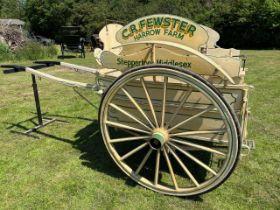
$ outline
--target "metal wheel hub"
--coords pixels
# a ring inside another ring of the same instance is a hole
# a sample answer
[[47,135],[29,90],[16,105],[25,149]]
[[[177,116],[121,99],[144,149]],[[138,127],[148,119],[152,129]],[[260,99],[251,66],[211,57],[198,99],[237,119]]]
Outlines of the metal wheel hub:
[[150,147],[155,150],[161,149],[168,140],[169,140],[169,136],[168,131],[164,128],[155,128],[152,134],[152,137],[149,142]]

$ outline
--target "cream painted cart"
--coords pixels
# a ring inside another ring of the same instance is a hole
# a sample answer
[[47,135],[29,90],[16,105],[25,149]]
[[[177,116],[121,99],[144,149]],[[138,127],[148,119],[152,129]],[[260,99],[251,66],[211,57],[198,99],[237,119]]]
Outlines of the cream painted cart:
[[171,195],[186,196],[201,194],[214,189],[224,182],[233,171],[238,161],[242,148],[251,149],[246,139],[247,133],[246,129],[248,113],[247,104],[249,86],[244,83],[245,71],[245,61],[238,50],[218,48],[216,43],[219,39],[219,34],[211,29],[187,19],[171,15],[160,14],[140,18],[124,26],[117,24],[108,24],[101,30],[99,35],[104,45],[104,50],[96,49],[94,53],[98,63],[103,67],[99,69],[94,69],[61,62],[47,64],[57,64],[65,67],[96,74],[96,83],[92,84],[71,81],[55,77],[28,67],[24,69],[36,76],[47,78],[69,86],[87,88],[97,91],[102,97],[99,112],[100,130],[107,149],[112,158],[120,169],[131,178],[143,186],[157,192]]

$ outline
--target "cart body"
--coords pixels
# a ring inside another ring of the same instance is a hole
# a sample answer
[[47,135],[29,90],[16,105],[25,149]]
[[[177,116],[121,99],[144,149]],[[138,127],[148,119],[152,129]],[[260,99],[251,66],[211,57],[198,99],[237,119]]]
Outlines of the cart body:
[[[99,35],[104,45],[104,50],[95,49],[95,56],[99,64],[103,66],[97,78],[98,86],[105,91],[100,107],[99,117],[101,131],[106,147],[116,164],[129,176],[141,185],[158,192],[173,195],[186,196],[201,194],[214,189],[228,178],[236,166],[242,148],[251,149],[247,140],[248,92],[251,86],[245,84],[245,63],[246,57],[240,55],[240,51],[235,49],[224,49],[217,46],[219,34],[212,29],[181,17],[170,15],[160,14],[140,18],[124,26],[117,24],[108,24],[101,30]],[[178,164],[187,176],[188,183],[181,181],[182,175],[176,168]],[[171,176],[171,181],[162,181],[159,177],[166,173]],[[120,137],[113,134],[112,129],[116,129],[117,133],[123,131],[131,135],[125,134]],[[144,144],[139,144],[144,138]],[[137,143],[128,145],[132,141]],[[133,159],[138,155],[139,159]],[[154,176],[149,175],[154,172]]]
[[[99,85],[102,89],[106,90],[113,81],[125,71],[134,67],[152,64],[164,64],[182,67],[200,75],[217,88],[229,104],[236,115],[239,121],[242,133],[243,144],[247,144],[248,92],[252,87],[246,84],[244,80],[245,76],[245,56],[240,55],[240,51],[232,48],[228,49],[220,48],[216,44],[220,37],[218,33],[210,28],[196,23],[190,20],[176,16],[160,14],[140,18],[130,23],[124,27],[118,24],[107,24],[100,32],[100,36],[104,46],[104,51],[96,50],[95,55],[98,62],[105,68],[100,70],[100,74],[98,78]],[[177,119],[179,122],[181,117],[196,109],[204,109],[208,104],[199,93],[194,92],[190,97],[190,101],[186,105],[187,111],[183,109]],[[180,102],[184,91],[188,91],[187,87],[182,89],[181,84],[173,84],[175,90],[169,92],[168,99],[170,106],[176,107]],[[201,122],[193,123],[194,128],[207,128],[215,127],[219,121],[215,122],[215,115],[213,112],[211,116],[205,116]],[[156,111],[159,113],[161,109],[161,96],[156,93],[161,86],[162,81],[156,81],[160,83],[151,91],[156,104],[158,104]],[[143,99],[143,103],[148,106],[145,102],[145,96],[139,84],[131,84],[131,90],[135,92],[135,96],[139,99]],[[125,96],[120,95],[120,106],[129,106],[126,102]],[[116,113],[116,118],[122,121],[121,113]],[[133,109],[133,105],[127,108]],[[132,119],[130,123],[135,124]],[[151,81],[156,78],[150,78]]]

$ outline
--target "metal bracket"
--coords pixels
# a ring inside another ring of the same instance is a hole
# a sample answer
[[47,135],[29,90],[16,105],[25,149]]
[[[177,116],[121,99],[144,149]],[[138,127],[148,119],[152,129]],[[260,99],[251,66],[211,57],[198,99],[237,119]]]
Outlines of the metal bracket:
[[[65,122],[67,121],[58,120],[54,118],[43,118],[42,115],[39,95],[38,88],[35,75],[31,73],[32,83],[33,93],[34,95],[34,99],[36,107],[36,111],[38,122],[36,126],[25,131],[21,131],[11,130],[11,132],[31,136],[29,137],[39,138],[30,134],[34,132],[35,132],[39,129],[48,125],[56,121]],[[4,70],[4,74],[14,73],[27,70],[26,69],[26,67],[17,65],[1,65],[1,67],[11,68],[13,69]],[[60,62],[45,61],[43,62],[38,62],[38,64],[43,64],[34,66],[32,67],[35,69],[45,68],[51,66],[56,65]]]
[[247,140],[247,145],[248,145],[250,149],[256,149],[256,145],[254,140]]
[[[253,140],[246,140],[246,143],[243,143],[242,146],[242,150],[241,157],[244,157],[249,155],[252,149],[256,149],[255,141]],[[247,152],[245,153],[242,152],[245,150],[247,150]]]

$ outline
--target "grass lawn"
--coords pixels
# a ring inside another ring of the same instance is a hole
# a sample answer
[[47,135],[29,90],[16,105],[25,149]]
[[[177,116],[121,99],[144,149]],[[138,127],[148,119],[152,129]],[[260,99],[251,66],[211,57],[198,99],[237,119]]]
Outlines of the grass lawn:
[[[280,84],[280,51],[243,51],[242,53],[248,55],[248,62],[247,83],[255,86],[255,90],[251,92],[249,100],[251,109],[251,113],[248,130],[250,139],[255,140],[257,148],[248,157],[241,160],[238,166],[229,180],[212,192],[193,198],[185,198],[160,195],[135,184],[120,171],[107,153],[98,129],[97,119],[98,110],[88,104],[75,93],[72,88],[67,87],[45,80],[38,80],[42,109],[48,116],[68,121],[70,123],[54,123],[40,130],[37,135],[42,138],[36,139],[17,134],[11,133],[10,129],[18,129],[20,122],[32,117],[35,110],[30,75],[25,72],[7,75],[0,74],[0,209],[127,209],[259,209],[280,209]],[[55,67],[45,71],[55,75],[82,81],[93,81],[94,77],[83,74],[67,72]],[[81,64],[88,66],[96,66],[93,56],[88,54],[86,59],[77,58],[64,60],[67,62]],[[99,96],[88,90],[81,90],[81,92],[99,107]],[[30,127],[34,124],[30,120],[20,125],[24,127]]]

